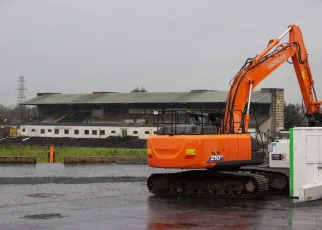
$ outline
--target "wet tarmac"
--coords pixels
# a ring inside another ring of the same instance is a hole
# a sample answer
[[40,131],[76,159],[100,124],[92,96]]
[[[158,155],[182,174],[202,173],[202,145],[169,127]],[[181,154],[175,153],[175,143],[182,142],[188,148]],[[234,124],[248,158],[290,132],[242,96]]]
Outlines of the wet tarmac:
[[[151,168],[144,164],[104,164],[100,165],[96,164],[89,164],[83,165],[79,164],[75,165],[53,164],[46,164],[26,165],[5,165],[7,164],[0,165],[1,174],[0,181],[0,185],[9,184],[46,184],[50,183],[63,184],[79,184],[96,183],[119,182],[145,182],[150,174],[169,171],[164,169]],[[182,171],[177,169],[170,169],[171,172]]]
[[[146,229],[321,229],[322,223],[322,201],[314,201],[307,203],[294,203],[293,199],[286,197],[270,196],[262,200],[250,201],[215,199],[185,198],[163,198],[152,196],[147,190],[144,182],[116,181],[103,183],[61,184],[50,183],[44,184],[0,184],[1,197],[0,202],[0,229]],[[129,176],[146,178],[151,172],[165,171],[161,169],[151,169],[144,165],[116,165],[94,165],[63,167],[59,165],[39,165],[35,167],[29,166],[8,166],[0,167],[1,176],[6,178],[56,177],[66,177],[74,179],[81,177],[85,178],[106,177],[113,176],[117,178]]]
[[91,177],[114,176],[124,176],[145,177],[152,173],[173,171],[172,172],[178,171],[182,171],[177,169],[162,169],[149,167],[145,164],[82,164],[61,164],[39,163],[40,164],[28,165],[24,164],[20,165],[19,164],[13,165],[5,165],[7,164],[0,165],[1,177],[48,177],[46,176],[55,177]]

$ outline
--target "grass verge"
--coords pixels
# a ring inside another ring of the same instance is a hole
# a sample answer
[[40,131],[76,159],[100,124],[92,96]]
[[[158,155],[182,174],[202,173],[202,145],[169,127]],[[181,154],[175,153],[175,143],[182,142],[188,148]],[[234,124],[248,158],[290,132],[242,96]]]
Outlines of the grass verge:
[[[146,149],[136,149],[114,148],[109,148],[75,147],[55,147],[56,159],[56,163],[63,163],[65,157],[73,157],[96,156],[145,156],[146,152]],[[36,157],[38,163],[43,163],[48,162],[48,155],[49,147],[43,146],[18,146],[14,145],[6,146],[0,146],[0,157],[24,156],[25,157]]]

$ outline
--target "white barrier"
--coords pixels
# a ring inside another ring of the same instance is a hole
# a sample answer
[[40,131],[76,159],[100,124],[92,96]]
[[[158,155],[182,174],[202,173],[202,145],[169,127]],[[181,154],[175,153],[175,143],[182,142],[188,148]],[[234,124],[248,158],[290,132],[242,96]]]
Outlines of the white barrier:
[[299,201],[305,201],[321,199],[322,197],[322,127],[298,127],[290,129],[290,196],[299,198]]

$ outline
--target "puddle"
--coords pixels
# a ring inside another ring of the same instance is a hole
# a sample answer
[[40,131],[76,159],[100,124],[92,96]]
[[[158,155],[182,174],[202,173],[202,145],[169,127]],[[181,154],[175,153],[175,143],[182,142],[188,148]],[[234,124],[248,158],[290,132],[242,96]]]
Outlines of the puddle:
[[60,194],[48,193],[36,193],[34,194],[28,194],[27,196],[35,198],[40,198],[55,197],[59,197],[64,196],[64,194]]
[[27,215],[22,218],[29,219],[47,219],[62,218],[67,217],[65,216],[60,215],[62,214],[56,213],[50,213],[48,214],[44,214],[28,215]]

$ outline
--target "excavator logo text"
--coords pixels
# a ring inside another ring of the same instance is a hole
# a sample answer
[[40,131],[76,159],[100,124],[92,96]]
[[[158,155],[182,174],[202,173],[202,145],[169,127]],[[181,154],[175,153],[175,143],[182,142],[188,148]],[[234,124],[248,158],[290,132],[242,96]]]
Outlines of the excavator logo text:
[[212,152],[212,154],[209,160],[207,161],[210,162],[216,161],[220,161],[224,160],[224,156],[222,155],[220,155],[220,153],[216,151]]
[[268,65],[268,69],[270,69],[277,65],[278,64],[284,59],[286,58],[285,54],[283,54],[283,55],[274,60],[270,63]]

